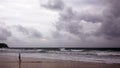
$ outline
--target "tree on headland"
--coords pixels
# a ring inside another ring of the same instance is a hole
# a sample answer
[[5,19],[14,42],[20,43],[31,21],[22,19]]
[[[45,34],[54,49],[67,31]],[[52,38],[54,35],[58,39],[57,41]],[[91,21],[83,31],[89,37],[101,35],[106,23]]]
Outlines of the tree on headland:
[[0,43],[0,48],[9,48],[7,44],[4,43]]

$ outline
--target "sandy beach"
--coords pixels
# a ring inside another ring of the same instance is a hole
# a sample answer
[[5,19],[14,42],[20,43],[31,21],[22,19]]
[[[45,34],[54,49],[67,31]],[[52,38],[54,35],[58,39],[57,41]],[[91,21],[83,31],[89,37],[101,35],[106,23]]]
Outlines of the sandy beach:
[[24,63],[22,64],[22,68],[114,68],[112,67],[116,68],[120,68],[120,65],[118,64],[106,64],[92,63],[88,63],[78,62],[74,62],[66,63],[66,61],[63,62],[65,63],[58,62],[54,63],[50,63],[44,62],[46,63],[42,62],[44,63]]
[[[84,62],[69,61],[60,60],[46,59],[33,58],[29,58],[25,57],[27,58],[22,57],[21,68],[114,68],[112,67],[116,68],[120,68],[120,64],[113,64],[99,63]],[[1,57],[0,55],[0,68],[19,68],[18,56],[6,56],[2,55]]]

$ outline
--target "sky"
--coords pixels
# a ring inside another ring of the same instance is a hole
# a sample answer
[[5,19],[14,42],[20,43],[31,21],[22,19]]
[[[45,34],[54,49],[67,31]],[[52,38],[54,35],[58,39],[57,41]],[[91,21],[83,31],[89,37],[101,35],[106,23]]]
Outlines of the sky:
[[7,43],[9,47],[120,47],[120,0],[0,0],[0,42],[3,43]]

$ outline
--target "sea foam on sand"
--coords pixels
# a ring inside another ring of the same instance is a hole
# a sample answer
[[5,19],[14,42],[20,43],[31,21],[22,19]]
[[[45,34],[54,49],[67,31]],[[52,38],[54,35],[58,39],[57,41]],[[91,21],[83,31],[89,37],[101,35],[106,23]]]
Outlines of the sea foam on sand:
[[56,52],[52,51],[54,52],[42,53],[23,53],[21,54],[23,58],[24,57],[30,57],[37,58],[50,59],[65,60],[77,61],[90,62],[106,63],[120,63],[120,53],[112,52],[113,53],[108,52],[110,53],[100,52],[92,54],[88,53],[87,55],[85,51],[84,53],[82,52]]
[[[120,63],[120,52],[108,51],[96,51],[98,50],[85,51],[79,50],[81,51],[51,51],[39,52],[42,50],[32,50],[34,51],[30,50],[26,51],[28,50],[19,50],[3,49],[0,54],[0,57],[4,57],[4,56],[6,57],[13,56],[17,58],[19,57],[19,53],[21,53],[21,57],[24,58],[24,57],[28,58],[26,57],[30,58],[47,59],[65,60],[76,61],[88,62],[107,63]],[[5,52],[10,52],[8,53],[3,53]],[[11,52],[16,52],[14,53],[9,53]]]

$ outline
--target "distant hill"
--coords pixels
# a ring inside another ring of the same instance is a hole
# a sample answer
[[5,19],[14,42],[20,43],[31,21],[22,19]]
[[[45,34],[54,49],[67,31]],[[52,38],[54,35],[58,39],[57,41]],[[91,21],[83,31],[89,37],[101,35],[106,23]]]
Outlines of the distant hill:
[[9,48],[7,44],[4,43],[0,43],[0,48]]

